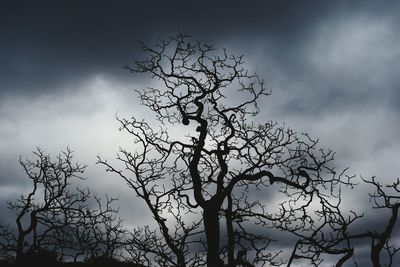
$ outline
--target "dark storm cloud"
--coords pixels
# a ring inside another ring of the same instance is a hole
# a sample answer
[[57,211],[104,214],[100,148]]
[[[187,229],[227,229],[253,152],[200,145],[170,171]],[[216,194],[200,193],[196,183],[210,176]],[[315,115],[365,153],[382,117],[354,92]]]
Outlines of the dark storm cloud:
[[[0,45],[0,74],[1,86],[0,90],[1,94],[42,92],[55,90],[57,84],[73,82],[96,73],[105,73],[128,79],[129,75],[120,68],[136,58],[138,39],[148,41],[158,37],[173,34],[179,29],[186,31],[203,41],[223,43],[224,39],[233,37],[254,42],[267,36],[272,44],[272,51],[276,51],[280,58],[277,64],[296,63],[297,47],[307,39],[309,30],[321,20],[342,12],[346,14],[363,9],[379,14],[384,8],[383,4],[375,3],[369,8],[350,3],[315,1],[302,2],[278,1],[253,1],[245,5],[239,2],[225,1],[207,1],[189,3],[185,1],[52,1],[2,1],[0,11],[0,29],[2,41]],[[242,54],[248,46],[244,40]]]

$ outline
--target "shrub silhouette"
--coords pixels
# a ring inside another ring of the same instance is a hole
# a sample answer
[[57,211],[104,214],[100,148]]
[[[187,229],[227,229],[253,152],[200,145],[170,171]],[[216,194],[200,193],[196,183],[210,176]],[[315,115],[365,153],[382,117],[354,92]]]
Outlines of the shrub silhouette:
[[32,249],[22,254],[22,256],[18,259],[17,263],[21,265],[21,264],[32,265],[36,266],[39,265],[47,265],[56,264],[60,263],[60,256],[55,252],[50,251],[43,249]]

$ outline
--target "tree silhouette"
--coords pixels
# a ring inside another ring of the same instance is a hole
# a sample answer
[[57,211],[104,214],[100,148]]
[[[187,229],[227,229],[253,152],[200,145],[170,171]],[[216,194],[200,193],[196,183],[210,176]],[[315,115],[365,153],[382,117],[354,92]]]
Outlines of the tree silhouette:
[[[9,208],[15,210],[17,215],[16,222],[17,227],[16,250],[16,258],[17,262],[23,260],[25,256],[34,252],[44,249],[50,244],[58,243],[57,240],[64,229],[76,215],[74,213],[81,209],[81,205],[86,202],[90,194],[88,190],[82,190],[78,189],[75,193],[69,190],[70,180],[74,178],[82,179],[81,175],[86,167],[72,163],[72,153],[69,149],[59,155],[56,160],[52,160],[49,155],[44,154],[42,150],[38,149],[35,153],[36,160],[25,160],[20,159],[20,164],[31,181],[32,185],[31,191],[26,195],[22,194],[15,202],[9,202]],[[30,246],[27,242],[31,242]]]
[[[386,186],[387,189],[391,189],[391,193],[385,191],[384,187],[380,183],[376,181],[375,177],[372,177],[371,180],[364,180],[365,182],[370,184],[375,187],[375,193],[370,195],[371,199],[374,203],[374,208],[379,209],[390,209],[390,215],[387,224],[384,229],[381,233],[377,233],[369,232],[366,235],[372,240],[371,245],[371,260],[374,267],[380,267],[382,262],[382,256],[384,250],[387,254],[388,262],[384,265],[389,267],[392,266],[395,254],[400,251],[400,246],[395,244],[396,243],[391,243],[391,237],[392,233],[397,221],[400,205],[400,181],[398,177],[395,183]],[[360,236],[354,236],[359,238]]]
[[[338,172],[333,168],[334,152],[320,148],[318,142],[305,133],[299,134],[288,128],[275,122],[256,123],[260,97],[270,94],[263,81],[257,74],[247,69],[242,56],[229,55],[224,49],[220,54],[211,46],[191,41],[188,35],[180,33],[176,36],[161,40],[153,46],[141,45],[147,57],[126,68],[132,72],[148,74],[157,81],[157,88],[151,87],[137,92],[142,104],[154,112],[157,126],[135,117],[128,119],[117,118],[121,124],[121,129],[132,135],[138,148],[133,152],[121,148],[118,158],[125,166],[125,171],[99,158],[99,163],[106,165],[107,170],[119,174],[147,205],[158,226],[158,231],[147,228],[141,229],[145,237],[140,239],[137,234],[133,242],[147,260],[155,258],[160,266],[234,266],[279,265],[278,252],[267,252],[266,248],[271,241],[266,233],[270,227],[298,234],[302,231],[309,233],[309,255],[305,257],[315,263],[322,252],[327,253],[331,247],[338,243],[325,237],[319,241],[316,235],[325,233],[326,228],[335,229],[341,222],[338,209],[342,186],[352,186],[351,177],[346,175],[344,171]],[[253,192],[280,192],[284,197],[277,212],[266,199],[254,199]],[[351,249],[344,248],[330,253],[349,255]],[[146,247],[141,247],[142,240],[148,241]],[[319,225],[314,220],[315,216],[319,217]],[[349,224],[354,218],[343,220]],[[295,250],[291,259],[298,257]],[[307,236],[302,235],[303,243]],[[258,226],[263,228],[254,230]]]
[[380,231],[376,229],[369,229],[364,232],[354,231],[356,233],[352,233],[346,230],[342,236],[342,240],[346,241],[350,245],[354,240],[366,239],[370,241],[370,259],[373,267],[378,267],[385,266],[389,267],[393,266],[396,254],[400,251],[400,246],[394,241],[392,241],[393,232],[396,225],[400,206],[400,182],[399,178],[393,183],[384,186],[377,181],[375,177],[370,178],[372,179],[363,179],[364,182],[373,186],[375,190],[370,195],[370,201],[373,202],[373,208],[388,210],[389,214],[387,221],[381,219],[384,229]]
[[[84,165],[73,162],[72,151],[68,149],[59,154],[54,160],[40,149],[36,149],[34,160],[24,160],[20,159],[20,163],[31,182],[31,187],[28,194],[21,194],[16,201],[9,201],[9,208],[16,212],[16,233],[11,226],[0,226],[0,241],[1,257],[4,261],[13,262],[14,256],[17,264],[28,264],[49,263],[53,264],[65,260],[81,261],[85,259],[94,261],[98,258],[112,260],[117,260],[124,244],[123,242],[126,231],[117,215],[118,210],[112,207],[112,203],[117,199],[106,197],[105,204],[99,197],[93,196],[90,190],[77,187],[72,187],[73,179],[84,179],[82,176],[85,169]],[[97,206],[93,207],[92,198]]]

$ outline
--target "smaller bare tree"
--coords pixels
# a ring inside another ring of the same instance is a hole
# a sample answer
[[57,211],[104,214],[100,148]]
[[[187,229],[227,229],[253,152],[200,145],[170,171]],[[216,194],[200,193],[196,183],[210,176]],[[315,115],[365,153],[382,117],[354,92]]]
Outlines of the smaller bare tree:
[[70,181],[72,178],[83,179],[82,175],[84,171],[85,166],[72,162],[72,151],[68,149],[57,156],[53,161],[50,156],[44,153],[41,149],[37,149],[34,153],[36,160],[22,160],[20,157],[20,163],[32,184],[31,190],[27,195],[23,194],[14,202],[9,201],[9,208],[16,211],[17,215],[16,221],[17,231],[17,236],[15,252],[17,261],[22,260],[27,252],[36,250],[40,248],[48,247],[49,243],[54,244],[54,239],[59,237],[59,232],[69,223],[70,213],[79,210],[89,197],[89,191],[85,190],[69,191]]
[[75,261],[86,259],[92,261],[97,259],[106,260],[118,258],[125,244],[124,240],[127,233],[122,224],[122,220],[117,217],[118,209],[114,208],[113,204],[117,199],[111,198],[106,195],[106,201],[102,201],[99,197],[93,195],[90,190],[72,186],[72,179],[81,179],[86,166],[73,162],[72,151],[68,149],[60,154],[54,160],[40,149],[34,152],[35,160],[24,160],[20,159],[20,163],[31,182],[30,193],[19,196],[17,200],[9,202],[9,208],[16,212],[16,232],[10,226],[0,226],[0,248],[3,261],[10,261],[14,256],[17,263],[26,261],[45,260],[57,261],[69,258]]
[[398,218],[400,205],[400,181],[399,177],[394,183],[383,185],[377,181],[375,177],[370,178],[372,179],[363,179],[364,182],[373,186],[374,188],[374,192],[370,194],[370,200],[373,204],[373,209],[387,210],[389,211],[389,215],[385,225],[383,218],[382,223],[384,226],[381,231],[375,228],[366,230],[360,233],[350,233],[346,232],[343,238],[347,243],[351,244],[353,241],[363,239],[369,239],[371,243],[370,252],[370,259],[373,267],[383,267],[381,266],[389,267],[393,266],[396,255],[400,250],[400,246],[395,243],[392,239]]
[[[364,217],[364,214],[358,214],[352,210],[345,212],[341,207],[342,198],[340,194],[337,203],[321,201],[320,202],[323,207],[322,212],[318,212],[314,218],[304,214],[303,225],[299,229],[288,227],[288,220],[283,216],[279,219],[275,220],[274,223],[280,229],[293,233],[298,239],[288,263],[287,266],[291,266],[291,264],[297,260],[308,260],[312,266],[320,266],[323,260],[322,256],[327,254],[332,255],[341,255],[336,263],[335,267],[341,267],[352,257],[357,267],[354,251],[355,251],[354,241],[361,240],[370,240],[371,244],[370,251],[370,259],[373,267],[389,267],[394,266],[396,254],[400,251],[400,247],[395,242],[391,240],[396,226],[400,205],[400,178],[391,184],[383,185],[377,181],[375,176],[368,180],[363,179],[364,182],[374,187],[374,192],[370,194],[370,200],[373,204],[372,208],[388,210],[389,215],[386,221],[382,218],[383,229],[379,231],[375,225],[370,229],[365,230],[361,232],[354,228],[355,222]],[[299,225],[292,218],[289,225]]]
[[[392,266],[394,257],[396,253],[400,251],[400,247],[390,240],[396,224],[398,217],[400,205],[400,179],[398,178],[393,184],[384,186],[376,181],[375,177],[372,177],[371,180],[363,180],[366,182],[374,186],[375,188],[375,193],[369,195],[374,204],[374,208],[379,209],[389,209],[390,215],[387,225],[381,233],[376,233],[368,232],[369,235],[372,240],[371,247],[371,260],[374,267],[380,267],[382,260],[382,254],[386,251],[388,262],[384,265],[389,267]],[[393,192],[389,192],[385,191],[384,187],[385,187]]]

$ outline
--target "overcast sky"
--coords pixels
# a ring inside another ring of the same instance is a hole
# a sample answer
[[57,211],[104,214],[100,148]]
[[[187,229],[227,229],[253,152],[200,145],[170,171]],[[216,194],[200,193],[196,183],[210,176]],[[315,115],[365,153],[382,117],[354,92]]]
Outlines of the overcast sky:
[[[400,174],[400,44],[400,1],[265,1],[179,1],[34,1],[0,0],[0,212],[5,213],[5,200],[15,198],[25,187],[25,178],[18,163],[18,156],[31,157],[30,152],[39,146],[54,154],[68,146],[75,151],[76,159],[88,165],[88,181],[97,192],[120,195],[121,215],[130,224],[141,224],[146,216],[136,216],[143,208],[129,188],[117,177],[105,173],[103,167],[95,165],[97,155],[112,159],[120,146],[128,142],[129,138],[118,131],[118,124],[115,119],[116,112],[123,117],[145,114],[145,109],[139,106],[134,91],[153,83],[145,77],[131,74],[121,68],[141,56],[137,40],[153,43],[157,38],[175,34],[179,30],[189,33],[196,39],[237,54],[243,54],[248,65],[258,72],[272,90],[272,95],[262,99],[260,120],[279,120],[299,132],[305,131],[320,139],[321,145],[337,151],[337,168],[351,167],[349,172],[366,177],[375,175],[383,182],[390,182]],[[365,205],[362,201],[368,199],[363,189],[352,195],[354,207],[362,209]]]

